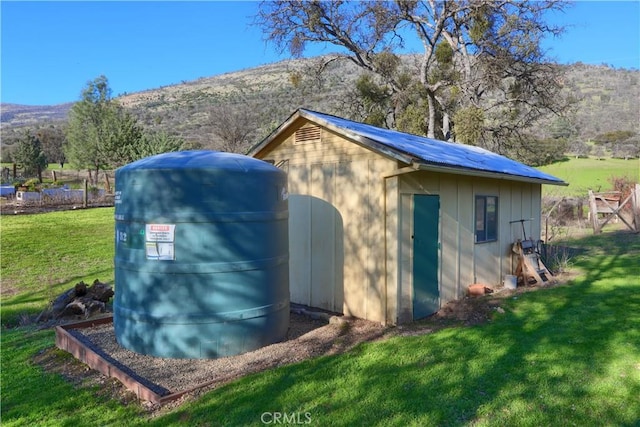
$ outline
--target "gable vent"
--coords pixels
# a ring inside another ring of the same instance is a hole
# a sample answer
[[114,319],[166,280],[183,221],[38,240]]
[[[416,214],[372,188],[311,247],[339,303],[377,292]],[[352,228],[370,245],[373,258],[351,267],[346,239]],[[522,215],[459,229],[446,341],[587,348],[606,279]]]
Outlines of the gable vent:
[[316,142],[320,142],[321,136],[321,128],[318,126],[308,126],[296,130],[294,140],[294,145],[312,143]]

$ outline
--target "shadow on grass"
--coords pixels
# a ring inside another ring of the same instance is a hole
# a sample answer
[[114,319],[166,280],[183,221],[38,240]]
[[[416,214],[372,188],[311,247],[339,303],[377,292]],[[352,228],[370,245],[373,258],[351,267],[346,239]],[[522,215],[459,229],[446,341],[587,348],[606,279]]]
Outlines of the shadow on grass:
[[490,324],[476,327],[446,329],[434,334],[416,337],[394,338],[384,342],[362,345],[345,355],[319,358],[250,377],[207,394],[200,399],[154,421],[159,425],[182,422],[191,423],[261,425],[263,413],[296,414],[304,420],[307,414],[315,425],[512,425],[593,425],[605,423],[612,425],[634,425],[640,417],[640,359],[640,284],[637,279],[640,262],[640,236],[622,234],[593,236],[574,243],[589,250],[574,261],[586,274],[567,285],[520,295],[504,305],[506,312]]
[[[610,363],[620,356],[620,347],[627,347],[629,354],[639,354],[640,344],[637,333],[638,317],[628,315],[640,312],[640,298],[637,279],[635,284],[623,278],[638,278],[630,270],[638,264],[637,235],[635,252],[627,245],[612,244],[614,235],[588,241],[600,243],[597,249],[609,254],[581,258],[576,262],[587,271],[585,276],[568,286],[521,296],[521,301],[511,304],[509,311],[500,321],[477,330],[455,330],[432,339],[428,337],[420,341],[425,347],[423,351],[415,345],[414,352],[429,355],[429,375],[425,377],[415,365],[409,374],[395,363],[375,364],[364,377],[375,378],[398,375],[408,378],[418,378],[419,388],[413,387],[410,394],[397,387],[393,393],[375,386],[376,380],[364,385],[377,396],[374,401],[396,400],[389,407],[402,408],[398,421],[407,421],[427,415],[427,421],[440,425],[473,422],[501,423],[521,419],[540,424],[553,425],[570,416],[583,421],[605,420],[616,425],[630,424],[640,416],[640,407],[627,407],[626,411],[617,405],[625,400],[631,405],[640,392],[640,383],[632,381],[633,372],[614,371],[620,378],[610,387],[610,392],[626,390],[614,398],[593,390],[613,373]],[[388,346],[387,355],[389,361],[396,360],[393,346]]]

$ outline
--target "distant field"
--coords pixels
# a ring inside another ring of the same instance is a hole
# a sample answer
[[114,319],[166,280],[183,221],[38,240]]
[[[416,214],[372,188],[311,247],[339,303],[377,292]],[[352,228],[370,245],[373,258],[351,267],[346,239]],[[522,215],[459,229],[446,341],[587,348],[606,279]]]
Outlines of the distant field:
[[[56,170],[56,171],[63,170],[74,170],[70,167],[68,163],[66,163],[67,167],[66,169],[65,169],[59,165],[61,164],[53,162],[55,163],[49,163],[47,169],[46,168],[47,171]],[[11,170],[13,166],[13,164],[12,163],[4,162],[5,163],[0,163],[0,167],[4,168],[5,167]]]
[[599,160],[592,158],[580,158],[556,163],[536,168],[542,171],[562,179],[570,185],[567,187],[549,186],[543,186],[543,194],[548,195],[575,196],[586,196],[589,189],[596,191],[607,191],[613,189],[609,178],[627,176],[638,184],[640,181],[640,159],[625,160],[608,158],[603,160]]

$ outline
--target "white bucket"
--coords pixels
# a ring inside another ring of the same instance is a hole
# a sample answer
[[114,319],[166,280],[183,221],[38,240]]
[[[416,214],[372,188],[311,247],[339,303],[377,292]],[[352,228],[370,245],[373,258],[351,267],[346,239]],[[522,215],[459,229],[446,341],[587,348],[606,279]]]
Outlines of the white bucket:
[[517,288],[517,277],[513,275],[505,275],[504,283],[504,288],[506,289],[510,289],[512,290]]

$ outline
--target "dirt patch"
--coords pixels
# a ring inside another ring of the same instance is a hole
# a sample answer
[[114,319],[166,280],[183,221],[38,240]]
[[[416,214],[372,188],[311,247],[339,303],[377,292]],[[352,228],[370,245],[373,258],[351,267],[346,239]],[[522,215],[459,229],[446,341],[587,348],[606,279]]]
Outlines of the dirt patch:
[[237,356],[208,360],[191,360],[160,358],[138,354],[122,348],[116,342],[112,324],[82,330],[82,335],[111,357],[126,366],[138,375],[168,392],[182,391],[201,383],[210,382],[207,386],[189,393],[177,400],[162,406],[140,401],[120,383],[91,369],[68,354],[55,348],[51,348],[36,356],[34,360],[49,372],[58,373],[77,387],[98,386],[99,394],[109,396],[125,405],[140,404],[151,416],[155,416],[213,389],[249,374],[321,356],[345,353],[360,343],[385,339],[395,336],[412,336],[428,334],[446,327],[478,325],[490,321],[496,313],[505,312],[501,305],[505,299],[522,293],[536,290],[542,287],[520,287],[515,290],[504,290],[480,297],[468,297],[448,303],[438,312],[424,320],[395,327],[386,327],[374,322],[357,319],[333,318],[330,323],[324,318],[299,314],[292,312],[289,332],[286,340]]
[[33,361],[39,365],[47,372],[59,374],[66,380],[78,388],[93,388],[97,390],[96,394],[100,396],[104,396],[118,401],[125,406],[131,404],[141,404],[135,394],[122,385],[118,380],[108,377],[80,362],[70,354],[55,347],[51,347],[42,351],[33,357]]
[[6,298],[13,296],[20,292],[20,290],[18,287],[14,287],[12,283],[5,283],[9,281],[3,281],[2,286],[0,290],[0,296]]

